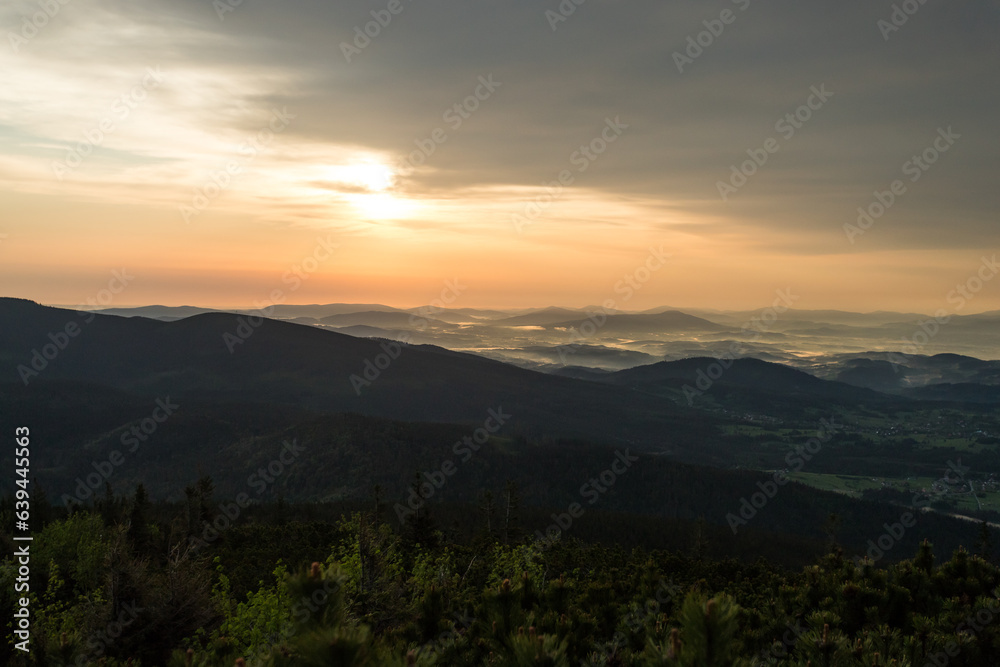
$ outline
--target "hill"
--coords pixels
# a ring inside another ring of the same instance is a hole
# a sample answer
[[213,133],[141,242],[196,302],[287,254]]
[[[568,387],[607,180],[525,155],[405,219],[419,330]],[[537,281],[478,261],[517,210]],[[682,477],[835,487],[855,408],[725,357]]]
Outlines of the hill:
[[[650,448],[679,448],[699,457],[707,455],[700,444],[711,431],[706,419],[697,413],[630,390],[544,374],[437,347],[358,338],[318,328],[271,320],[252,320],[230,314],[205,314],[173,322],[99,315],[45,307],[26,301],[0,299],[0,378],[13,383],[58,380],[90,382],[144,397],[173,396],[186,401],[223,401],[292,406],[329,412],[354,412],[398,419],[481,424],[490,410],[502,406],[524,433],[582,436]],[[40,356],[51,337],[73,323],[79,332],[50,359]],[[32,358],[40,370],[31,369]]]
[[677,311],[668,311],[663,313],[653,314],[620,314],[608,315],[592,320],[587,317],[579,317],[549,324],[549,328],[572,328],[580,330],[586,322],[591,322],[591,326],[597,325],[598,335],[619,334],[631,337],[640,334],[649,334],[698,331],[705,332],[718,332],[729,331],[730,327],[718,324],[705,319]]

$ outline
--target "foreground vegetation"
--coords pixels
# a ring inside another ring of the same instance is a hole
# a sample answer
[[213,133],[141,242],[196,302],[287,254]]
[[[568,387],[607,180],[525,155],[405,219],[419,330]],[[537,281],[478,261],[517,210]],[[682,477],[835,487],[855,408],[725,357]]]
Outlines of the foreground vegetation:
[[[210,482],[204,479],[181,506],[151,506],[141,488],[129,499],[108,495],[91,507],[68,516],[39,516],[44,525],[33,542],[31,584],[32,654],[14,650],[9,619],[0,662],[13,665],[434,665],[901,665],[994,665],[1000,663],[1000,570],[993,563],[988,531],[974,554],[960,548],[946,563],[936,563],[929,543],[923,544],[914,558],[884,567],[847,558],[832,540],[828,554],[804,569],[786,570],[767,563],[707,559],[702,541],[683,553],[585,543],[566,534],[548,544],[522,534],[515,515],[469,539],[450,539],[426,511],[417,512],[401,527],[377,501],[366,511],[349,512],[335,522],[312,519],[274,504],[202,541],[204,525],[219,518],[210,502]],[[12,618],[15,565],[8,556],[0,568],[0,586],[6,619]]]

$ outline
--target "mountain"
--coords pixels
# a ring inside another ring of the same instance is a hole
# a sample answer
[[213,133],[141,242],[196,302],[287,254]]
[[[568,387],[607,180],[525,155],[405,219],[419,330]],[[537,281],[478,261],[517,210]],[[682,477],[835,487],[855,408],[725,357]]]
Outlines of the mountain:
[[682,392],[686,398],[695,392],[712,394],[719,402],[732,407],[751,407],[769,414],[793,414],[807,405],[818,406],[831,404],[850,405],[867,402],[884,403],[900,400],[868,389],[855,387],[840,382],[825,380],[793,368],[752,358],[742,358],[724,361],[706,357],[662,362],[620,371],[603,376],[600,381],[663,396],[675,396]]
[[909,370],[885,360],[861,358],[851,360],[845,363],[845,367],[836,376],[837,381],[855,386],[868,388],[886,392],[892,392],[899,391],[903,386]]
[[[881,352],[867,352],[856,354],[831,356],[813,370],[817,375],[861,387],[865,387],[881,391],[897,393],[924,386],[952,384],[987,385],[1000,385],[1000,361],[988,361],[965,355],[953,354],[917,355]],[[910,392],[911,396],[922,396],[919,392]]]
[[939,383],[905,390],[904,394],[913,398],[926,401],[942,401],[964,403],[1000,404],[1000,386],[969,383]]
[[599,345],[579,344],[568,348],[564,346],[528,346],[509,352],[526,355],[532,358],[551,364],[562,366],[566,364],[594,368],[603,368],[619,370],[657,362],[657,358],[645,353],[624,349]]
[[221,312],[215,309],[189,306],[173,307],[155,305],[151,306],[114,308],[96,310],[92,312],[108,315],[116,315],[126,317],[143,317],[170,321],[210,312]]
[[[332,304],[294,305],[273,304],[265,305],[263,309],[268,317],[291,320],[303,317],[317,319],[327,316],[369,311],[388,312],[403,312],[398,309],[380,304]],[[200,314],[225,312],[232,313],[259,314],[260,310],[242,308],[216,309],[188,306],[172,307],[155,305],[151,306],[112,308],[92,311],[106,315],[116,315],[126,317],[144,317],[165,320],[175,320]]]
[[[105,478],[119,494],[141,483],[153,498],[184,501],[186,487],[203,474],[211,474],[217,498],[231,498],[254,487],[247,483],[294,440],[296,458],[275,478],[266,498],[326,502],[368,499],[373,485],[380,485],[390,503],[405,501],[413,471],[438,471],[447,459],[459,468],[433,497],[433,512],[438,513],[441,502],[476,507],[483,488],[495,488],[506,480],[514,481],[524,504],[522,516],[539,517],[529,525],[543,528],[551,515],[540,508],[562,509],[579,498],[579,485],[619,459],[615,449],[574,441],[529,442],[518,434],[497,433],[474,452],[453,447],[470,433],[463,425],[403,422],[353,414],[330,414],[277,405],[261,411],[258,406],[234,403],[185,403],[134,451],[123,447],[121,437],[150,414],[150,405],[127,394],[82,383],[50,381],[9,392],[0,391],[0,427],[13,427],[14,421],[33,424],[33,441],[46,444],[32,455],[32,471],[52,502],[62,505],[70,495],[103,495]],[[660,522],[704,520],[725,527],[727,513],[740,511],[742,499],[756,493],[772,476],[762,472],[725,470],[694,466],[632,448],[633,464],[602,500],[596,511],[625,513],[619,518],[632,527],[640,516]],[[747,535],[757,531],[821,540],[825,521],[832,512],[844,518],[839,540],[851,549],[862,553],[866,540],[900,515],[897,507],[860,502],[840,494],[816,491],[799,484],[788,484],[737,538],[726,527],[716,533],[734,555],[747,548]],[[959,544],[963,523],[947,516],[922,516],[922,535],[933,534],[948,553]],[[81,480],[105,467],[88,489]],[[0,462],[13,468],[11,452],[0,454]],[[109,467],[114,451],[125,457],[120,465]],[[7,493],[15,488],[9,475],[0,484]],[[914,550],[919,536],[911,535],[906,548]]]
[[[306,447],[302,466],[290,467],[273,490],[285,497],[306,500],[360,499],[377,482],[394,500],[404,497],[414,471],[438,471],[462,440],[482,437],[482,449],[439,496],[445,502],[474,503],[481,490],[504,479],[515,480],[528,506],[564,508],[580,495],[580,484],[606,468],[623,449],[643,461],[602,499],[601,510],[720,524],[768,479],[764,471],[788,467],[788,453],[807,442],[824,418],[845,424],[843,432],[833,433],[807,471],[832,479],[837,475],[932,477],[957,458],[988,473],[996,462],[990,443],[997,432],[991,406],[979,404],[941,423],[939,414],[960,404],[926,403],[819,378],[789,367],[748,358],[731,362],[706,357],[656,363],[607,374],[574,367],[549,375],[442,348],[352,337],[318,327],[225,313],[207,313],[172,322],[48,308],[26,300],[0,299],[0,426],[9,433],[15,425],[31,424],[33,441],[46,446],[32,460],[32,471],[57,494],[85,479],[110,475],[116,490],[142,482],[158,497],[177,497],[200,475],[211,474],[225,494],[238,491],[293,438]],[[860,546],[900,511],[896,506],[862,504],[841,494],[819,492],[796,484],[787,486],[755,523],[754,529],[820,537],[818,528],[832,512],[845,518],[845,542]],[[125,465],[110,464],[132,433],[149,423],[155,436],[128,453]],[[910,420],[939,442],[926,444],[894,435],[900,420]],[[977,389],[936,387],[927,391],[935,401],[945,391],[967,404]],[[922,524],[941,536],[960,524],[946,517],[930,516]],[[974,366],[968,357],[914,359],[914,364]],[[705,402],[687,408],[684,385],[696,387]],[[946,439],[958,437],[979,443],[959,452]],[[154,424],[157,404],[174,406],[163,422]],[[849,422],[841,405],[864,415],[865,423]],[[757,470],[709,470],[690,463]],[[613,349],[581,347],[601,357]],[[0,454],[0,463],[12,467],[11,452]]]
[[[55,380],[94,383],[150,399],[169,395],[179,402],[220,401],[292,406],[331,412],[355,412],[391,418],[481,425],[492,408],[510,414],[510,427],[526,433],[548,433],[692,452],[696,458],[712,458],[700,443],[712,432],[704,416],[630,390],[544,374],[432,346],[400,344],[354,337],[314,327],[227,314],[209,313],[173,322],[99,315],[45,307],[28,301],[0,298],[0,377],[10,383],[9,392],[27,383]],[[77,335],[64,341],[60,337],[69,324],[76,325]],[[51,336],[65,343],[65,349],[57,350]],[[50,360],[42,357],[42,351],[55,352]]]
[[424,317],[432,317],[439,320],[452,323],[487,322],[503,318],[509,317],[510,313],[498,310],[492,310],[469,308],[447,308],[430,305],[407,309],[407,312],[414,313]]
[[408,329],[430,327],[445,329],[453,329],[457,326],[429,317],[424,317],[412,313],[391,311],[366,311],[332,315],[321,318],[319,322],[326,325],[347,327],[354,326],[366,326],[386,328]]
[[[298,317],[310,317],[318,319],[329,316],[360,312],[369,312],[373,311],[384,312],[403,312],[399,309],[381,304],[356,304],[335,303],[331,304],[296,305],[288,304],[274,304],[265,308],[266,316],[278,319],[290,319]],[[250,312],[248,309],[239,312]]]
[[553,307],[548,308],[525,314],[493,320],[489,324],[497,326],[546,326],[583,315],[582,311]]
[[594,318],[584,317],[577,319],[560,321],[546,325],[550,328],[582,329],[588,321],[601,334],[619,334],[632,337],[637,334],[649,334],[698,331],[703,332],[718,332],[729,331],[729,327],[678,311],[668,311],[657,314],[626,314],[608,315]]

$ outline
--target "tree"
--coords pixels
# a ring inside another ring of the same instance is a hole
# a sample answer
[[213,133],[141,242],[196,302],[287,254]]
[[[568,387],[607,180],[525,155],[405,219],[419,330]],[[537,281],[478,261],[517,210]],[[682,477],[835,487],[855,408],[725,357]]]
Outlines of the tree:
[[992,562],[993,558],[993,551],[991,531],[986,521],[980,522],[980,529],[975,548],[977,553],[988,562]]
[[137,553],[145,553],[149,546],[148,514],[150,503],[144,485],[140,483],[136,488],[129,512],[128,535]]
[[492,491],[488,490],[484,490],[481,494],[479,508],[486,520],[486,531],[487,537],[492,537],[492,520],[496,507]]
[[516,483],[508,479],[505,486],[503,501],[504,502],[503,531],[503,540],[504,544],[510,544],[512,540],[516,540],[520,532],[520,518],[519,514],[520,504],[520,498]]

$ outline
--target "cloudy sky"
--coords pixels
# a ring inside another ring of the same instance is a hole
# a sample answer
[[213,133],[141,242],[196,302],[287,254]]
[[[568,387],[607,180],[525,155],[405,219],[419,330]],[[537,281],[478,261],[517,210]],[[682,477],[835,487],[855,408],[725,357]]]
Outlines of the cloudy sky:
[[[6,0],[0,11],[0,293],[55,304],[77,304],[101,292],[117,269],[135,276],[113,304],[246,306],[278,296],[287,303],[365,302],[411,307],[432,301],[455,278],[465,287],[456,306],[519,307],[602,303],[625,275],[645,279],[625,307],[755,308],[772,303],[776,289],[793,289],[801,307],[932,312],[997,252],[1000,238],[1000,2],[993,0],[926,1],[850,0],[823,3],[786,0],[529,1],[341,0]],[[1000,280],[986,283],[966,312],[1000,309]],[[652,273],[641,269],[653,251],[670,259]],[[859,206],[874,215],[859,224]]]

